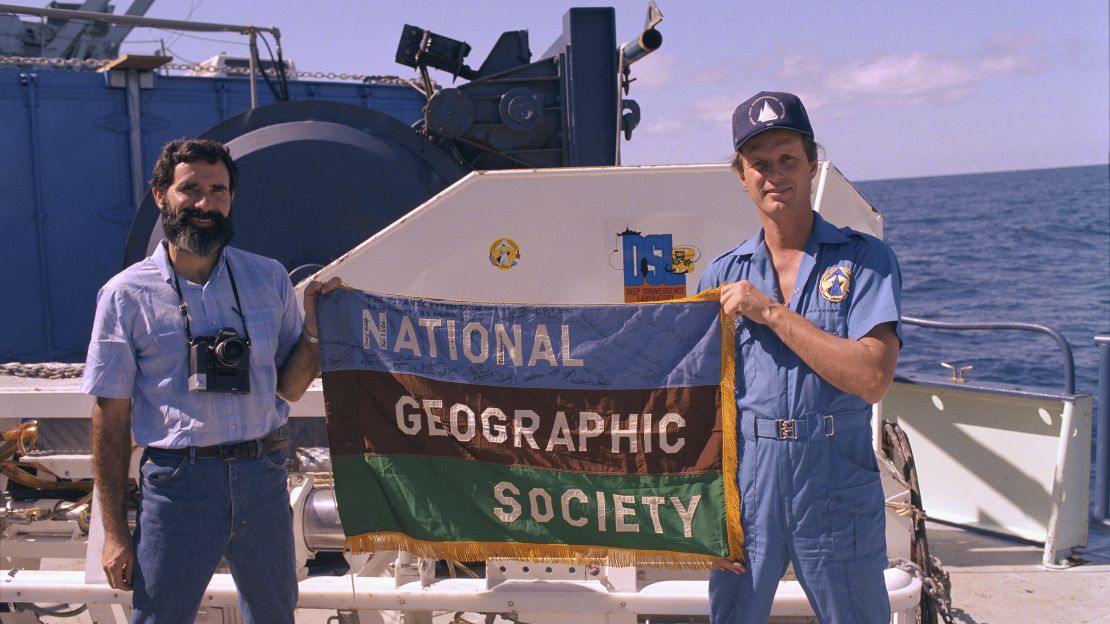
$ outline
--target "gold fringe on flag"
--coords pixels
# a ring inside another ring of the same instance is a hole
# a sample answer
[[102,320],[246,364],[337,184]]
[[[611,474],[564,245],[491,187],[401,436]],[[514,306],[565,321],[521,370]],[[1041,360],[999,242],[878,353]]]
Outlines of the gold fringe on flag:
[[353,555],[382,551],[404,551],[428,559],[449,559],[459,561],[482,561],[488,559],[507,559],[585,565],[631,566],[699,570],[709,569],[715,556],[679,552],[625,549],[612,547],[506,542],[438,542],[419,540],[398,532],[376,532],[346,537],[346,547]]
[[740,496],[736,476],[738,472],[737,414],[735,396],[735,318],[724,315],[723,310],[720,317],[722,338],[721,361],[721,382],[720,386],[723,429],[722,454],[722,465],[725,494],[726,518],[726,530],[731,558],[740,561],[744,560],[743,547],[744,538],[740,514]]
[[[726,316],[722,309],[720,313],[721,352],[720,391],[722,415],[722,467],[725,495],[726,517],[726,527],[730,556],[725,558],[741,561],[745,559],[743,549],[744,538],[740,513],[740,498],[738,484],[736,478],[738,466],[737,419],[735,396],[736,361],[735,337],[736,317]],[[717,287],[677,301],[703,301],[712,300],[719,301],[721,288]]]

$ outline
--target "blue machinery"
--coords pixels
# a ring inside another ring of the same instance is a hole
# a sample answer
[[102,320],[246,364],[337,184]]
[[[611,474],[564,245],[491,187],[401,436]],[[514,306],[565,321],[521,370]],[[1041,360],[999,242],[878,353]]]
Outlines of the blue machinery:
[[[0,310],[0,362],[83,361],[98,287],[123,267],[144,257],[161,236],[158,212],[146,188],[159,148],[170,139],[203,134],[229,143],[244,175],[235,203],[236,245],[280,260],[297,280],[341,255],[472,170],[619,164],[619,135],[629,138],[640,118],[637,104],[620,96],[630,84],[628,66],[662,44],[655,26],[662,18],[652,6],[645,31],[634,42],[618,47],[612,8],[571,9],[565,16],[563,34],[533,63],[526,31],[506,31],[476,71],[464,64],[469,45],[408,25],[403,30],[397,60],[420,71],[420,85],[397,79],[358,84],[278,80],[284,88],[255,91],[254,81],[241,77],[163,76],[148,70],[118,69],[100,73],[44,69],[45,60],[0,56],[0,112],[5,140],[0,143],[0,253],[8,302]],[[45,9],[20,12],[137,24],[146,19]],[[444,69],[470,82],[437,90],[427,69]],[[254,39],[260,29],[226,26]],[[79,49],[113,51],[111,45],[83,45]]]

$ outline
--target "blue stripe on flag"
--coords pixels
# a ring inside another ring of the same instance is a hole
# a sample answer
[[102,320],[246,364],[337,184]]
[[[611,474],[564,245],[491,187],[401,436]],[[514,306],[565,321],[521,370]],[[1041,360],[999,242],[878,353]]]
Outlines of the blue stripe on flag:
[[[720,378],[720,353],[719,302],[713,301],[604,305],[536,305],[475,303],[402,297],[341,288],[320,298],[318,311],[322,353],[321,370],[365,370],[412,374],[449,382],[541,388],[612,388],[619,389],[718,385]],[[362,345],[330,342],[329,336],[362,336]],[[609,349],[601,349],[603,337]]]

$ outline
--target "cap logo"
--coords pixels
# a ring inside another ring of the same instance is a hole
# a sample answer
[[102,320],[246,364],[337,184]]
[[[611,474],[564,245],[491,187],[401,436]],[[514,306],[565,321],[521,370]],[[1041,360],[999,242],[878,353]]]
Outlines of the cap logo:
[[749,121],[752,125],[765,124],[784,118],[786,113],[785,107],[779,99],[773,96],[763,96],[753,101],[749,109],[748,115]]
[[762,122],[774,121],[781,117],[772,110],[767,102],[765,101],[758,117],[757,121]]
[[850,289],[852,272],[851,267],[843,266],[832,266],[825,271],[819,281],[819,292],[822,297],[833,303],[838,303],[843,301],[847,296]]

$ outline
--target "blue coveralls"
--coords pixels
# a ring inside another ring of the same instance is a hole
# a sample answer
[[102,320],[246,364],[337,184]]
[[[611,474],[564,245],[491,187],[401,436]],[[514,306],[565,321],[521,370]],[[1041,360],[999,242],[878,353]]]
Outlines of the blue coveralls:
[[[777,587],[790,561],[821,623],[889,623],[890,611],[883,573],[887,565],[884,517],[884,498],[871,442],[870,407],[862,398],[836,389],[811,370],[768,328],[743,317],[737,328],[736,400],[738,407],[739,485],[747,571],[742,574],[712,571],[709,586],[711,622],[718,624],[766,623]],[[881,323],[894,322],[900,339],[900,271],[894,254],[880,239],[845,228],[837,228],[815,213],[815,223],[800,266],[789,308],[835,336],[857,340]],[[761,230],[758,235],[717,258],[700,280],[699,291],[746,279],[767,295],[775,297],[778,289]]]

